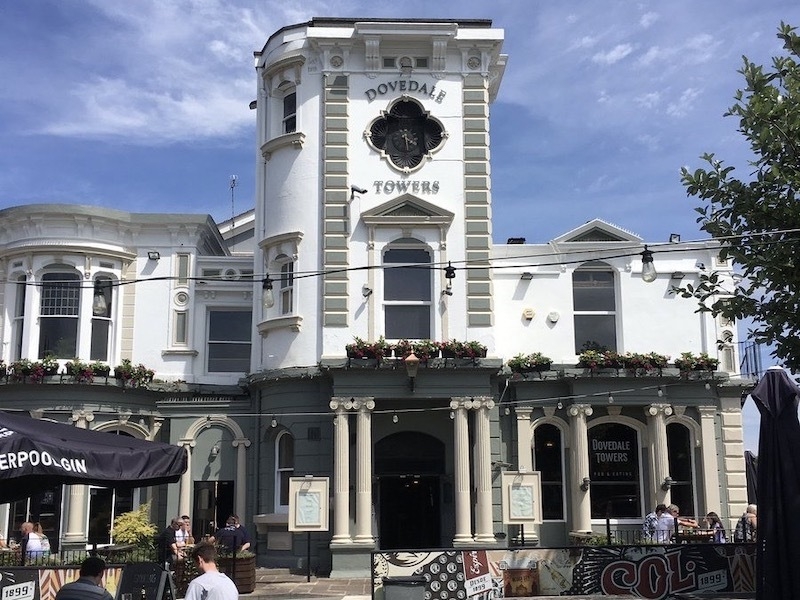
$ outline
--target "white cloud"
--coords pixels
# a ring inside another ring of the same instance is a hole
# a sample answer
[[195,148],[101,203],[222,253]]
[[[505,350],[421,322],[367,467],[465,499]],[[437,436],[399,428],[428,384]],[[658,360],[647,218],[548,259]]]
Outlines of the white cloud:
[[591,36],[586,35],[577,40],[570,46],[570,50],[585,49],[591,48],[596,45],[598,41],[597,37]]
[[644,108],[648,109],[652,109],[656,107],[660,102],[661,96],[660,92],[648,92],[637,96],[634,98],[634,102],[638,105]]
[[700,90],[693,88],[688,88],[683,91],[678,100],[669,103],[666,111],[669,116],[678,117],[685,116],[693,107],[695,100],[700,96]]
[[658,13],[652,12],[648,12],[642,15],[639,22],[642,27],[646,29],[652,25],[659,20],[660,16]]
[[625,43],[627,44],[619,44],[606,53],[599,52],[592,56],[592,61],[596,63],[610,65],[618,62],[630,54],[633,50],[633,45]]

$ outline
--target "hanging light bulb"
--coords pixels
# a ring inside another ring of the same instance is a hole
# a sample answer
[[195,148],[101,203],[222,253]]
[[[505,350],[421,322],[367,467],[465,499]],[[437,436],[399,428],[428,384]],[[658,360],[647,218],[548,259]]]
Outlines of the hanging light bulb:
[[659,386],[657,392],[658,397],[663,397],[664,393],[662,388],[663,387]]
[[107,314],[108,306],[100,280],[96,280],[94,286],[94,292],[92,308],[93,314],[95,316],[106,316]]
[[642,280],[648,283],[651,283],[657,279],[657,273],[654,264],[652,251],[649,250],[645,244],[644,250],[641,254],[642,260]]
[[559,410],[563,408],[563,404],[560,400],[557,404],[557,407]]
[[611,393],[609,391],[608,398],[608,403],[610,404],[614,403],[614,399]]
[[278,424],[277,418],[274,415],[271,421],[271,426],[272,428],[276,428]]
[[705,388],[706,390],[710,390],[711,388],[711,384],[708,382],[705,383]]
[[263,281],[262,286],[262,302],[264,309],[268,309],[273,307],[275,303],[275,300],[273,292],[273,283],[271,279],[267,276]]
[[510,408],[505,406],[504,413],[506,416],[510,415]]
[[450,411],[449,416],[451,420],[454,420],[455,416],[455,413],[452,411]]
[[392,418],[392,422],[396,424],[399,420],[399,418],[396,412],[394,412]]

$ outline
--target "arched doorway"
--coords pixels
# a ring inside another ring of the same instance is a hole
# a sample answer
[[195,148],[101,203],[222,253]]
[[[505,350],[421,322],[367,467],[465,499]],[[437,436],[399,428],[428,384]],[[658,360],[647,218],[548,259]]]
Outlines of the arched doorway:
[[441,495],[442,478],[445,468],[445,447],[443,443],[430,435],[418,432],[398,432],[382,439],[375,445],[375,474],[377,478],[379,503],[378,520],[378,536],[381,549],[412,549],[435,548],[441,546]]

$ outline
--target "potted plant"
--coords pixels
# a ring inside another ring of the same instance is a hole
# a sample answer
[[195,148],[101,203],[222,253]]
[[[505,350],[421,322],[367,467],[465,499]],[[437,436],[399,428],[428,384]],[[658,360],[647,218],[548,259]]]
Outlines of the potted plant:
[[22,381],[31,374],[33,367],[33,363],[28,359],[21,359],[10,363],[10,372],[11,376],[14,381]]
[[255,588],[255,554],[247,550],[238,552],[233,555],[217,547],[218,551],[218,559],[217,563],[220,571],[232,579],[240,594],[252,593]]
[[143,387],[154,380],[155,372],[141,363],[133,368],[131,380],[132,387]]
[[461,358],[484,358],[487,354],[487,347],[483,344],[477,341],[468,341],[463,343]]
[[649,365],[648,370],[659,370],[667,368],[670,360],[670,356],[666,355],[659,354],[655,352],[651,352],[644,355]]
[[605,368],[612,369],[619,369],[623,367],[623,363],[619,354],[614,351],[608,350],[596,350],[592,349],[582,351],[579,356],[578,366],[593,370]]
[[683,352],[679,358],[674,361],[675,367],[682,371],[713,371],[717,369],[719,364],[719,360],[709,356],[705,351],[696,356],[690,352]]
[[134,367],[132,364],[130,359],[125,358],[120,362],[122,363],[114,367],[114,377],[124,386],[132,379],[133,375]]
[[398,358],[404,358],[411,354],[413,350],[413,344],[406,339],[402,339],[395,343],[392,348],[394,356]]
[[423,361],[438,357],[440,352],[440,347],[438,343],[427,339],[421,340],[412,344],[414,354],[422,361]]
[[385,340],[382,335],[376,342],[368,342],[358,337],[354,337],[354,342],[346,345],[346,351],[348,358],[353,358],[380,359],[389,354],[390,350],[390,346]]
[[76,358],[70,361],[65,364],[65,370],[66,374],[72,377],[76,383],[87,382],[93,382],[93,373],[90,366]]
[[59,364],[55,357],[50,354],[46,354],[40,363],[43,370],[44,375],[53,375],[57,374],[59,368]]
[[507,363],[512,372],[523,373],[535,371],[542,371],[549,370],[552,364],[552,359],[544,355],[540,351],[535,353],[527,354],[520,353],[511,358]]
[[92,362],[90,366],[92,372],[94,376],[103,377],[107,377],[110,372],[110,366],[98,360]]
[[463,349],[463,344],[457,340],[453,339],[453,340],[444,341],[439,344],[442,358],[455,358],[461,356]]

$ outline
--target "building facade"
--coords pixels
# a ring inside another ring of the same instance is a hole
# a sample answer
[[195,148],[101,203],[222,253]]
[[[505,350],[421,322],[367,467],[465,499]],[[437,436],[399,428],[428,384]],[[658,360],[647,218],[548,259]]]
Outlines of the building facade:
[[[306,536],[289,532],[289,478],[306,475],[331,478],[330,531],[313,534],[313,562],[336,576],[369,572],[371,550],[505,546],[511,538],[561,546],[606,527],[637,529],[656,503],[675,501],[686,515],[715,511],[729,519],[739,516],[746,502],[738,362],[736,325],[695,311],[696,303],[673,294],[673,286],[696,281],[704,268],[731,277],[714,243],[649,243],[657,272],[642,280],[644,240],[616,225],[593,219],[545,244],[493,243],[491,170],[490,111],[506,66],[502,31],[485,20],[450,21],[317,19],[278,30],[256,54],[257,190],[253,212],[218,226],[205,215],[140,215],[86,208],[19,207],[0,212],[0,258],[4,276],[2,336],[5,361],[41,358],[67,336],[71,344],[54,352],[61,364],[73,356],[116,364],[124,358],[147,364],[158,381],[133,389],[94,384],[86,390],[67,381],[45,388],[9,381],[0,390],[0,407],[183,445],[190,451],[190,467],[180,484],[140,492],[129,504],[152,499],[159,518],[191,513],[196,531],[208,531],[233,511],[256,529],[259,563],[294,567],[306,554]],[[586,348],[667,355],[707,352],[721,361],[717,371],[595,369],[576,366]],[[502,472],[540,472],[542,523],[526,530],[503,524]],[[369,344],[406,341],[474,342],[486,355],[431,358],[414,367],[403,353],[374,360],[347,355],[356,337]],[[91,537],[92,497],[109,492],[71,488],[59,522],[61,540],[79,543]],[[506,364],[513,356],[537,352],[553,359],[551,369],[533,374],[513,373]],[[9,528],[28,509],[5,507]],[[97,294],[105,294],[105,314],[93,313]]]

